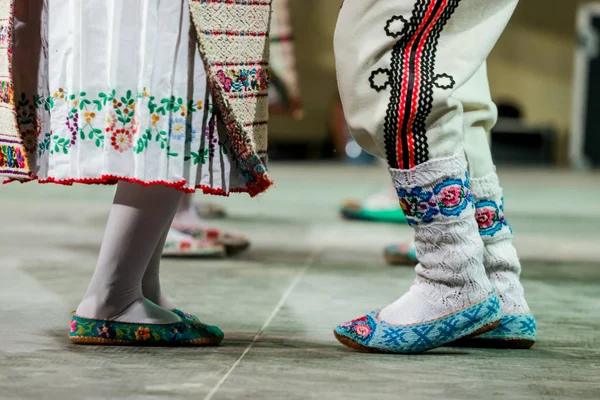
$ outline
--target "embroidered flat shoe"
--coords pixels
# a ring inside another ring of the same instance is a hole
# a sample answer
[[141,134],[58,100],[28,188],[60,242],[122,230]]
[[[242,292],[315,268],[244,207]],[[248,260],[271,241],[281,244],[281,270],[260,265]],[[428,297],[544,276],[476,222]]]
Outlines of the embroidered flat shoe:
[[499,326],[495,329],[475,337],[461,339],[455,342],[450,344],[451,346],[464,347],[498,348],[507,349],[529,349],[534,345],[537,339],[537,328],[535,319],[531,314],[525,315],[506,315],[501,318]]
[[172,229],[170,229],[164,246],[162,256],[170,258],[224,258],[226,254],[225,247],[212,241],[195,239],[194,237]]
[[432,321],[409,325],[393,325],[379,319],[379,311],[375,311],[361,318],[337,327],[334,331],[335,337],[343,344],[351,348],[362,351],[404,354],[416,354],[439,347],[465,337],[482,334],[498,327],[501,316],[499,298],[495,294],[462,310]]
[[177,230],[198,240],[207,241],[211,242],[224,247],[225,250],[228,255],[235,255],[245,251],[250,247],[250,242],[247,238],[243,236],[221,231],[221,230],[213,228],[196,227],[174,226],[172,227]]
[[399,206],[393,208],[371,209],[364,207],[358,202],[350,200],[346,200],[341,207],[341,214],[345,219],[354,220],[358,220],[384,223],[407,224],[407,220],[402,210]]
[[207,330],[211,332],[211,334],[215,336],[220,336],[222,339],[224,336],[223,332],[218,327],[206,324],[201,321],[200,318],[195,315],[184,312],[178,309],[170,310],[180,317],[183,321],[187,323]]
[[387,263],[393,266],[408,266],[412,267],[418,262],[416,254],[416,249],[414,244],[403,243],[399,245],[391,245],[387,246],[384,250],[384,257]]
[[169,324],[145,324],[129,323],[91,319],[73,315],[72,318],[69,339],[76,344],[89,345],[145,346],[217,346],[223,341],[223,334],[220,329],[199,323],[191,323],[186,320]]

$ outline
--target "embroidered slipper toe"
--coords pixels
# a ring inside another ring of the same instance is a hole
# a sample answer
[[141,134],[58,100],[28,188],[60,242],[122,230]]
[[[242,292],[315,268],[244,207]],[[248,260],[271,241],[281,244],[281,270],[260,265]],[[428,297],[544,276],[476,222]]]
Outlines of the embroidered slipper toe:
[[219,340],[219,344],[223,340],[224,334],[221,329],[215,326],[209,325],[201,322],[200,318],[195,315],[184,312],[178,309],[170,310],[177,315],[187,324],[192,325],[196,328],[205,331],[206,336],[214,338],[215,340]]
[[143,346],[216,346],[220,344],[223,338],[222,332],[217,327],[200,326],[182,321],[169,324],[143,324],[91,319],[72,315],[69,338],[73,343],[85,345]]
[[463,337],[482,334],[498,327],[501,315],[499,301],[495,294],[464,309],[435,320],[409,325],[393,325],[379,319],[379,311],[375,311],[361,318],[339,326],[334,331],[335,337],[343,344],[351,348],[362,351],[384,353],[407,354],[416,354],[439,347]]

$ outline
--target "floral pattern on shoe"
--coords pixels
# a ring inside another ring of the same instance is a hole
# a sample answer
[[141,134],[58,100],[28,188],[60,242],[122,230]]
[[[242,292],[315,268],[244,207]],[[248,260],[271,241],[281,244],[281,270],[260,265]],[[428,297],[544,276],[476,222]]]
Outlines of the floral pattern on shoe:
[[215,228],[197,227],[173,226],[173,229],[190,236],[197,240],[205,241],[223,246],[228,254],[236,254],[244,251],[250,247],[250,241],[244,236],[222,231]]
[[499,203],[491,200],[487,200],[477,201],[475,204],[476,209],[475,214],[479,229],[480,235],[491,237],[495,235],[505,227],[509,229],[512,234],[512,230],[508,224],[504,215],[504,199],[502,198]]
[[184,237],[170,236],[174,229],[171,229],[163,247],[163,257],[213,257],[215,258],[224,257],[226,253],[224,246],[213,241],[197,239],[188,235]]
[[397,189],[401,207],[406,216],[408,221],[411,226],[415,226],[421,223],[432,223],[435,216],[459,216],[469,205],[473,203],[473,198],[470,188],[469,176],[467,172],[464,179],[450,178],[444,180],[437,184],[430,190],[418,186],[408,190],[401,188]]
[[69,338],[74,342],[79,344],[116,345],[170,346],[207,346],[220,344],[223,338],[223,334],[218,328],[200,324],[183,321],[170,324],[141,324],[91,319],[73,315],[71,320]]
[[411,325],[393,325],[379,319],[379,311],[375,311],[361,318],[337,327],[335,333],[338,340],[349,347],[390,353],[409,354],[419,353],[436,348],[471,334],[486,326],[499,321],[501,317],[499,298],[495,294],[485,299],[464,309],[435,320]]
[[501,318],[499,327],[489,332],[483,334],[476,337],[478,339],[512,340],[519,340],[536,341],[537,337],[537,325],[534,317],[529,314],[524,314],[522,315],[506,315]]

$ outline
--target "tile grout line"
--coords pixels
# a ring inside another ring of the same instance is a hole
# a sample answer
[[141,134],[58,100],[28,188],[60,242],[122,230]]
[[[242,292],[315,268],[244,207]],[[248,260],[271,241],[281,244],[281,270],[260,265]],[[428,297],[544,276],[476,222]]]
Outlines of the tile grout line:
[[[253,347],[263,334],[266,329],[270,324],[279,312],[299,282],[313,265],[316,260],[323,252],[325,250],[327,241],[323,241],[321,246],[311,253],[306,261],[306,265],[299,270],[294,279],[259,331],[250,343],[226,373],[206,396],[203,400],[211,400],[236,368]],[[323,235],[328,238],[329,238],[329,235]]]

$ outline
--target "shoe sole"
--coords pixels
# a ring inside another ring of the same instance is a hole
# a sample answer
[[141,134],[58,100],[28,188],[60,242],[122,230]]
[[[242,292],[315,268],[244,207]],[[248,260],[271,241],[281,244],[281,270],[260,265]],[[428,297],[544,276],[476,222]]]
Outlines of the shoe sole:
[[392,266],[397,266],[414,267],[415,263],[417,263],[418,262],[408,256],[394,255],[384,255],[386,262]]
[[[338,334],[334,329],[334,335],[339,342],[344,345],[358,351],[370,353],[396,354],[396,353],[375,348],[368,347],[361,344],[351,339],[346,336]],[[500,326],[500,319],[498,321],[485,325],[472,333],[466,336],[465,338],[469,338],[483,334],[493,330]],[[438,347],[445,346],[443,344]],[[458,340],[465,339],[463,338]]]
[[223,245],[227,256],[234,256],[244,252],[250,248],[250,243],[246,243],[248,244],[238,245]]
[[165,252],[163,250],[162,258],[170,258],[174,259],[179,258],[198,258],[213,259],[217,259],[226,258],[227,252],[224,248],[219,251],[212,250],[208,251],[199,251],[187,253],[177,252],[178,251],[170,252],[169,251]]
[[69,340],[75,344],[80,345],[118,346],[136,346],[159,347],[189,347],[193,346],[197,347],[201,346],[210,347],[221,345],[222,339],[211,339],[205,338],[182,342],[175,342],[172,344],[168,343],[162,344],[148,344],[142,341],[128,341],[112,339],[96,338],[69,336]]
[[463,338],[448,344],[447,346],[451,347],[474,348],[503,349],[530,349],[535,344],[535,340],[517,339],[488,339],[472,337],[468,338]]

